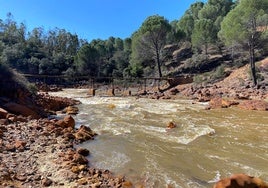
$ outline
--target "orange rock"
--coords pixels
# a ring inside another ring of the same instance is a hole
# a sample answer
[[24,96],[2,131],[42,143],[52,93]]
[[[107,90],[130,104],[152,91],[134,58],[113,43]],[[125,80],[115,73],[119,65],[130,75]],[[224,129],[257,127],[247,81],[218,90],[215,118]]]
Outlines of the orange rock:
[[176,128],[178,126],[173,122],[169,122],[167,125],[168,130],[169,129]]
[[236,101],[233,101],[221,98],[222,97],[218,97],[211,99],[209,103],[209,108],[213,109],[220,108],[227,108],[233,105],[237,105],[240,104]]
[[116,107],[115,104],[110,104],[109,103],[108,108],[113,109]]
[[60,127],[65,128],[66,126],[66,124],[64,120],[58,120],[55,124]]
[[25,141],[17,140],[16,139],[14,146],[17,150],[22,151],[24,150],[27,143]]
[[261,178],[253,177],[249,176],[245,174],[235,174],[230,177],[231,178],[226,178],[222,179],[216,183],[213,187],[214,188],[268,188],[268,184],[267,184],[260,179]]
[[75,163],[80,164],[87,164],[88,162],[87,158],[80,154],[76,153],[73,155],[73,160],[71,160]]
[[75,139],[81,141],[81,142],[86,141],[92,139],[94,139],[94,136],[97,134],[88,127],[84,125],[81,125],[80,127],[74,135],[75,135]]
[[66,124],[67,127],[71,127],[74,128],[75,126],[75,120],[71,117],[73,116],[67,115],[69,116],[65,116],[64,119],[63,119]]
[[77,107],[73,106],[69,106],[67,107],[62,111],[69,115],[74,115],[78,114],[79,109]]
[[249,110],[255,110],[264,111],[268,110],[268,102],[260,100],[247,100],[249,101],[245,101],[241,103],[240,103],[239,107],[242,109]]
[[85,165],[77,165],[79,166],[76,165],[74,166],[72,166],[71,169],[72,172],[77,174],[84,170],[86,167]]
[[122,183],[122,187],[125,188],[132,188],[133,186],[133,185],[130,181],[126,181]]

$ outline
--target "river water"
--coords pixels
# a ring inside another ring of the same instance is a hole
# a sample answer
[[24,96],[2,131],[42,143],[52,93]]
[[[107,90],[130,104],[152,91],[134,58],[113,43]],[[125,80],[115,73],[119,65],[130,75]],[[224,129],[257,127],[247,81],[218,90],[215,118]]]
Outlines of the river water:
[[[92,152],[89,158],[91,166],[103,169],[109,169],[115,173],[124,175],[134,183],[141,183],[146,187],[165,187],[169,185],[180,188],[201,188],[212,187],[213,183],[220,178],[227,177],[234,173],[244,173],[261,178],[268,182],[268,112],[248,111],[242,110],[235,107],[226,109],[205,110],[206,103],[194,103],[189,100],[158,100],[130,97],[126,98],[116,97],[86,97],[87,90],[79,89],[67,89],[62,92],[50,93],[56,95],[70,97],[80,100],[82,104],[78,105],[80,112],[75,118],[78,126],[84,124],[89,126],[99,134],[94,141],[85,142],[81,146],[87,148]],[[173,129],[166,129],[166,125],[171,121],[176,123],[177,127]]]

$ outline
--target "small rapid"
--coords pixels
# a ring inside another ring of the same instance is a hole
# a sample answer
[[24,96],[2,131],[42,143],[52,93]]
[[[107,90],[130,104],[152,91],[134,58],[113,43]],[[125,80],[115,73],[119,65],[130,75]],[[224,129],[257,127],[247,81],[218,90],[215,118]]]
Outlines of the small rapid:
[[[78,105],[80,113],[75,116],[77,126],[82,124],[90,126],[98,135],[94,141],[85,142],[81,146],[91,150],[90,165],[99,168],[108,169],[118,174],[126,175],[133,183],[141,183],[148,187],[164,187],[169,184],[175,187],[190,188],[211,187],[219,178],[229,176],[234,173],[246,173],[253,176],[257,176],[267,181],[268,177],[268,112],[246,111],[235,108],[211,110],[204,110],[207,103],[194,103],[189,100],[158,100],[130,97],[126,98],[116,97],[87,97],[86,90],[68,89],[61,92],[51,93],[53,95],[71,97],[79,100],[83,103]],[[177,128],[167,130],[166,125],[171,121],[177,123]]]

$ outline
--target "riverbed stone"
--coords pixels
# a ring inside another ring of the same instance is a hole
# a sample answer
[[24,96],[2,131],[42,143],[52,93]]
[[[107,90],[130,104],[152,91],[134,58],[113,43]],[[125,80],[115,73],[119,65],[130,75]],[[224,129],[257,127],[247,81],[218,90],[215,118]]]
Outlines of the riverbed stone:
[[69,115],[74,115],[78,114],[79,109],[77,107],[73,106],[69,106],[67,107],[62,111],[65,113]]
[[222,98],[220,97],[216,97],[214,98],[213,98],[210,100],[208,109],[226,108],[227,108],[234,105],[238,105],[240,103],[237,101],[231,100]]
[[75,153],[73,156],[73,160],[72,161],[78,164],[88,164],[88,159],[84,156],[78,153]]
[[249,110],[267,111],[268,109],[268,102],[267,102],[263,100],[249,100],[245,101],[242,101],[244,102],[240,103],[239,107],[242,109]]
[[75,121],[71,115],[68,115],[63,118],[65,119],[63,119],[66,124],[67,129],[69,127],[74,128],[75,126]]
[[96,134],[95,132],[91,130],[88,126],[82,125],[80,127],[74,135],[75,135],[75,139],[81,142],[83,142],[89,140],[94,139],[94,137]]
[[44,178],[41,182],[42,186],[47,187],[49,186],[53,183],[52,180],[46,177],[47,178]]
[[88,156],[90,153],[90,152],[88,149],[84,148],[78,148],[77,150],[77,154],[78,153],[84,156]]

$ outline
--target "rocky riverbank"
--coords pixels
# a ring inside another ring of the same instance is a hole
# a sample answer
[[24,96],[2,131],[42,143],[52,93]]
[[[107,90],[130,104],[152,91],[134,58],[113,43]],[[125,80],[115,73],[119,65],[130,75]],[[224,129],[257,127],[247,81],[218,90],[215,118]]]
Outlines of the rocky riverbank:
[[[62,119],[49,118],[51,119],[43,118],[35,119],[31,116],[26,117],[18,114],[13,114],[0,107],[0,158],[1,162],[0,167],[0,187],[16,187],[20,188],[39,187],[129,187],[133,186],[130,182],[126,181],[124,177],[114,176],[110,171],[97,169],[90,167],[90,163],[86,157],[91,154],[86,148],[79,148],[79,143],[93,139],[96,134],[87,126],[82,126],[78,129],[75,128],[75,121],[69,114]],[[42,95],[37,103],[44,107],[46,111],[51,113],[55,110],[62,108],[71,104],[76,104],[77,102],[67,98],[53,97],[46,95]],[[74,108],[69,106],[64,111],[74,113]]]
[[[268,110],[268,88],[267,83],[263,82],[256,86],[252,85],[252,82],[248,74],[245,73],[249,66],[245,66],[233,71],[229,76],[222,80],[214,83],[200,84],[192,83],[188,84],[178,85],[174,87],[170,87],[168,84],[161,87],[159,89],[165,92],[158,91],[157,88],[152,89],[149,91],[140,93],[140,96],[144,97],[144,96],[155,99],[168,99],[185,98],[200,102],[209,102],[209,107],[206,109],[219,108],[226,108],[235,105],[242,109],[249,110]],[[268,64],[267,60],[260,65],[263,66]]]
[[94,138],[95,134],[91,129],[86,126],[81,126],[78,130],[74,129],[74,121],[71,116],[66,116],[65,120],[61,120],[51,119],[53,120],[44,119],[32,120],[24,122],[15,122],[0,126],[1,137],[0,138],[0,157],[1,161],[0,170],[0,187],[56,187],[128,187],[131,183],[125,181],[124,177],[117,177],[107,170],[103,170],[95,169],[89,166],[89,160],[85,157],[91,153],[85,148],[80,148],[74,143],[79,143],[83,141],[89,140]]

